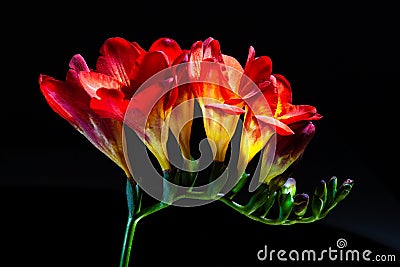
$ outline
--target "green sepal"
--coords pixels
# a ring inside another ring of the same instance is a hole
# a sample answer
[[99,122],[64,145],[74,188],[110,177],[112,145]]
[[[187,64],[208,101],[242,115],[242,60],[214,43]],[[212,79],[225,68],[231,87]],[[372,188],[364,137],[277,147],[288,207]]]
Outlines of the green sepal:
[[319,185],[316,187],[312,201],[312,212],[314,217],[316,218],[320,217],[320,215],[325,205],[327,197],[327,189],[326,182],[323,180],[321,180]]
[[328,182],[327,187],[327,195],[326,206],[330,207],[333,203],[336,197],[337,189],[337,179],[334,175]]
[[307,210],[309,202],[309,198],[308,194],[302,193],[304,194],[299,194],[295,195],[294,200],[293,211],[295,215],[299,217],[303,217],[305,214]]
[[180,176],[180,172],[174,172],[164,171],[163,174],[163,198],[162,202],[171,205],[175,200],[177,192],[177,186],[171,186],[166,182],[169,182],[175,185],[176,185],[179,180]]
[[293,207],[293,203],[294,201],[292,196],[290,192],[286,193],[281,193],[278,198],[279,208],[279,221],[283,222],[284,221],[287,219],[291,212]]
[[251,175],[244,172],[241,176],[237,183],[236,184],[232,189],[229,194],[235,195],[241,190],[248,180],[248,177]]
[[269,198],[270,194],[269,187],[267,184],[261,184],[255,191],[253,195],[250,199],[249,201],[244,208],[244,209],[247,214],[251,214],[252,213],[262,206]]
[[276,191],[269,194],[267,201],[261,206],[259,210],[263,211],[262,216],[263,217],[267,216],[268,213],[272,207],[275,202],[276,196],[277,196],[277,192]]
[[314,195],[313,199],[312,200],[312,210],[313,216],[314,218],[318,218],[320,215],[322,211],[324,204],[322,200]]
[[353,186],[354,182],[353,180],[348,179],[343,182],[343,183],[339,188],[337,192],[336,197],[334,203],[335,204],[336,204],[343,200],[350,192]]
[[[181,185],[186,187],[190,187],[190,188],[194,187],[198,176],[198,172],[192,171],[188,171],[182,170],[181,173]],[[193,170],[197,169],[197,162],[194,160],[190,160],[189,163],[189,170]]]
[[[226,182],[228,178],[228,173],[226,172],[224,173],[225,169],[226,171],[226,166],[224,162],[220,162],[214,161],[212,167],[210,176],[209,183],[207,187],[207,195],[211,198],[215,198],[218,193],[220,193],[222,188],[224,187],[225,183],[220,183],[222,184],[216,183],[212,183],[217,180]],[[220,177],[223,173],[224,175],[226,177]],[[224,179],[225,180],[220,180],[220,179]]]
[[327,186],[325,181],[323,180],[321,180],[319,185],[316,188],[314,192],[314,195],[320,199],[321,199],[324,205],[326,205],[325,204],[327,200]]
[[127,205],[128,207],[129,217],[133,217],[136,212],[140,209],[141,196],[140,189],[138,184],[135,184],[134,189],[132,186],[132,182],[128,179],[127,178],[126,189]]

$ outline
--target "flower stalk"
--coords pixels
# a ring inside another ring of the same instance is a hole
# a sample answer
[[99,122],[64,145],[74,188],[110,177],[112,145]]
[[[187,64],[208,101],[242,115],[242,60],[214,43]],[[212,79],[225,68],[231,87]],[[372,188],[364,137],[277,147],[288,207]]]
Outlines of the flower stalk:
[[126,192],[128,208],[128,216],[124,239],[122,249],[120,260],[120,267],[128,267],[131,256],[132,244],[133,242],[137,224],[143,218],[147,216],[163,209],[169,206],[169,205],[163,202],[159,202],[153,205],[142,210],[141,208],[142,204],[142,199],[143,191],[138,185],[132,186],[132,182],[127,178]]

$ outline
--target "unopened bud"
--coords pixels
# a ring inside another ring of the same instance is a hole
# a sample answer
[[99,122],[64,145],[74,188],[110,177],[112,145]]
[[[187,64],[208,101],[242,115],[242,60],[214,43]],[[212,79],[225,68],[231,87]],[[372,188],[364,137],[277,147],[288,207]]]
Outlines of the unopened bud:
[[301,217],[306,213],[309,202],[309,198],[308,194],[304,194],[304,193],[302,194],[297,194],[294,198],[294,203],[293,210],[296,215],[300,217]]

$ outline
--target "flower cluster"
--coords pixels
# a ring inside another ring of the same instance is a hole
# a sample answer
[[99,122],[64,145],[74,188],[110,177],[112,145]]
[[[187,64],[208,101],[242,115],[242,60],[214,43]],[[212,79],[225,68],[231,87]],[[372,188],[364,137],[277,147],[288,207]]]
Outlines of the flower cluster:
[[[212,38],[196,42],[187,50],[182,49],[175,40],[167,38],[157,39],[146,51],[138,43],[115,37],[106,40],[102,46],[94,69],[89,68],[82,56],[78,54],[72,57],[65,82],[46,75],[40,75],[39,81],[41,90],[47,101],[54,110],[88,138],[95,146],[115,162],[130,176],[128,165],[123,153],[122,126],[124,122],[130,126],[156,158],[163,171],[170,171],[171,167],[165,147],[168,139],[165,129],[170,129],[179,144],[184,159],[191,159],[190,141],[194,104],[196,100],[202,111],[204,129],[208,139],[214,145],[215,162],[224,162],[229,144],[239,122],[242,123],[238,169],[244,168],[263,149],[264,162],[261,166],[261,174],[260,181],[267,183],[275,177],[281,174],[300,158],[315,131],[312,120],[318,120],[322,117],[312,105],[292,105],[292,92],[288,80],[282,75],[272,73],[272,62],[268,56],[256,56],[254,48],[250,47],[244,68],[235,58],[222,53],[219,42]],[[168,69],[172,70],[164,76],[165,84],[155,83],[142,88],[146,81],[159,72]],[[190,82],[179,83],[183,76]],[[173,68],[180,65],[185,65],[184,71],[180,68]],[[180,112],[173,112],[175,107],[180,107]],[[127,112],[132,115],[127,119]]]
[[[40,89],[51,108],[80,132],[96,147],[123,169],[127,176],[128,219],[122,251],[120,266],[128,266],[136,224],[142,218],[181,200],[219,200],[249,218],[270,225],[288,225],[296,223],[309,223],[323,218],[341,201],[347,196],[353,185],[353,181],[347,178],[338,188],[336,176],[326,182],[322,179],[311,197],[304,193],[296,193],[296,181],[289,174],[303,154],[315,132],[314,121],[322,118],[314,106],[293,104],[291,85],[283,75],[273,73],[271,59],[266,56],[256,56],[254,48],[250,47],[244,67],[233,57],[222,53],[219,42],[212,38],[196,42],[188,49],[182,49],[175,40],[167,38],[157,39],[147,51],[137,43],[117,37],[105,40],[94,68],[90,68],[81,55],[77,54],[71,59],[65,81],[61,81],[42,73],[39,78]],[[142,207],[143,191],[149,193],[138,181],[150,180],[152,171],[139,163],[135,169],[143,169],[139,180],[132,166],[132,161],[126,153],[126,148],[131,139],[139,140],[133,148],[138,155],[141,147],[151,152],[157,162],[162,183],[161,198],[153,197],[160,201],[151,206]],[[212,165],[206,190],[196,191],[200,166],[202,161],[193,157],[191,137],[197,134],[193,122],[197,118],[196,111],[201,113],[202,126],[212,152]],[[259,154],[259,161],[249,186],[251,195],[245,204],[239,204],[235,199],[249,181],[249,165]],[[167,144],[173,138],[178,149],[171,152]],[[177,155],[185,163],[178,167],[171,157]],[[134,139],[126,135],[125,125],[136,135]],[[229,146],[232,152],[227,157]]]

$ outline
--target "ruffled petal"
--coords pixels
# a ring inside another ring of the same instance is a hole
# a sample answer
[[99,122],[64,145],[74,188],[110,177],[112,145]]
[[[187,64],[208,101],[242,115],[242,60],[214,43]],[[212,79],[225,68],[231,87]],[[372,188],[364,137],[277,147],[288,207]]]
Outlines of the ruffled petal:
[[149,52],[158,51],[162,51],[166,56],[168,65],[172,65],[172,64],[176,58],[182,54],[182,50],[178,44],[177,42],[172,39],[168,38],[160,38],[153,43],[149,49]]
[[122,38],[118,37],[114,37],[106,40],[102,46],[100,50],[101,55],[98,59],[96,65],[96,71],[107,75],[112,77],[116,80],[125,85],[129,87],[132,79],[135,77],[136,67],[135,63],[139,56],[141,56],[145,51],[136,43],[132,43]]

